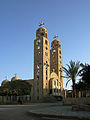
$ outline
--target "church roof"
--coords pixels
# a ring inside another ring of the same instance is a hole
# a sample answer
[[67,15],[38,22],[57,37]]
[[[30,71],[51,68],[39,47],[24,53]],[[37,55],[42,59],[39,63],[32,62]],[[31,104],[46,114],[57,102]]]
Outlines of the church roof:
[[7,80],[3,80],[2,83],[2,85],[4,85],[8,82],[10,81]]
[[16,76],[16,73],[14,77],[12,77],[11,81],[20,80],[20,78]]

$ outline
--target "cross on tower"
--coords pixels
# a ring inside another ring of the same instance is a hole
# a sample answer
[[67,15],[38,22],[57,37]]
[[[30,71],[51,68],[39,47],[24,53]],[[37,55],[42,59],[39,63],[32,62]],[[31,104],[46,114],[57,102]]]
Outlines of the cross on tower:
[[58,36],[59,35],[54,35],[53,39],[54,38],[56,41],[58,37]]
[[44,23],[42,22],[38,25],[41,27],[45,26],[44,25]]
[[17,73],[15,73],[15,78],[17,75]]
[[6,80],[8,80],[8,76],[5,76]]

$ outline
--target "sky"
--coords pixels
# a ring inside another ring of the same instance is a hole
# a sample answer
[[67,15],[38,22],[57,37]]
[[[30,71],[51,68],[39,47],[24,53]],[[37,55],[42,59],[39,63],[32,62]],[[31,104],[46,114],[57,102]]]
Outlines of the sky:
[[[6,75],[10,81],[16,72],[17,76],[22,79],[32,79],[33,77],[34,69],[33,71],[34,65],[34,41],[36,38],[36,30],[38,29],[39,25],[40,22],[44,22],[44,26],[48,31],[48,39],[51,43],[55,34],[59,35],[58,36],[58,40],[60,40],[63,57],[63,65],[65,68],[67,63],[68,65],[70,60],[77,61],[90,64],[90,0],[0,0],[0,83],[4,80]],[[65,87],[66,79],[64,79],[64,89]],[[70,89],[71,83],[70,83],[67,88]]]

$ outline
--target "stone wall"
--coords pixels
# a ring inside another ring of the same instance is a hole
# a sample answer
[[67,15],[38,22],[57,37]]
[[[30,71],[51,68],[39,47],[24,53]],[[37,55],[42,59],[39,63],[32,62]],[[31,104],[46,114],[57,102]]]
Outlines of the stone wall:
[[0,96],[0,104],[18,104],[19,102],[19,98],[22,102],[23,103],[30,103],[31,101],[31,96],[29,95],[26,95],[22,96]]
[[81,104],[90,104],[90,97],[85,97],[81,98],[64,98],[63,100],[63,104],[66,105]]

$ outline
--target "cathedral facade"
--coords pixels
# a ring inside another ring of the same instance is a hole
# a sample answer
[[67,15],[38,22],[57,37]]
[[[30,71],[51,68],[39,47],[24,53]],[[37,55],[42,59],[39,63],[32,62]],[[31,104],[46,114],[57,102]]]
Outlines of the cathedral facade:
[[49,41],[47,37],[47,31],[45,27],[44,28],[42,22],[41,25],[36,31],[36,39],[34,41],[34,72],[33,89],[33,97],[35,101],[41,101],[43,97],[49,95],[58,96],[62,96],[63,86],[63,79],[62,74],[63,76],[62,69],[62,57],[61,44],[59,40],[57,40],[57,36],[54,37],[54,39],[51,44],[51,51],[49,48]]

